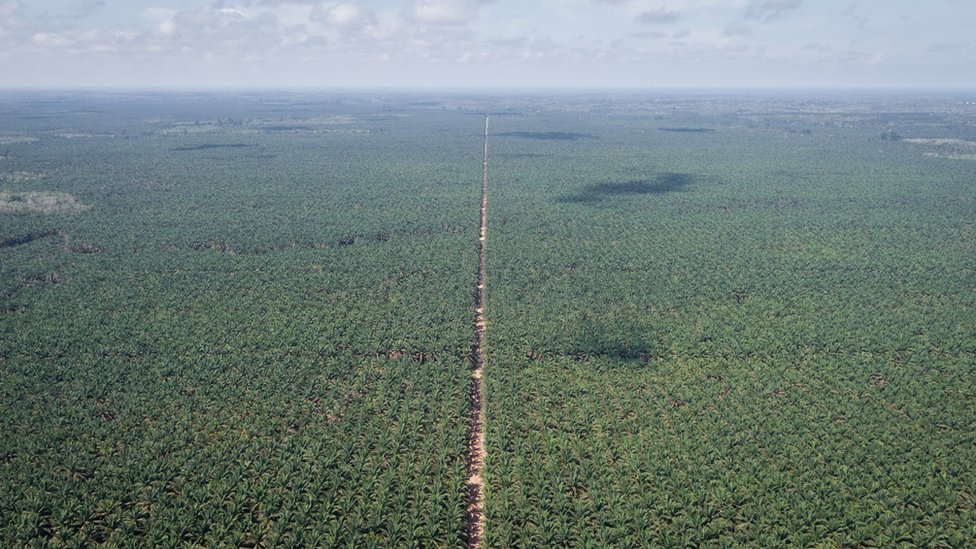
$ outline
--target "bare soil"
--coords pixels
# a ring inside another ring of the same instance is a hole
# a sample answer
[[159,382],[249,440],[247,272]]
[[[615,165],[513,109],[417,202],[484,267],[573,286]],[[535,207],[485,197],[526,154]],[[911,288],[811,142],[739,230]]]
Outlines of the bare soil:
[[466,539],[468,548],[481,548],[485,526],[484,507],[484,484],[483,473],[486,448],[485,441],[485,416],[482,387],[485,364],[485,344],[486,325],[484,311],[486,289],[485,285],[486,265],[488,148],[488,136],[489,120],[487,114],[485,118],[483,172],[480,211],[480,226],[478,246],[479,256],[475,297],[474,340],[472,347],[472,355],[474,366],[472,374],[470,427],[468,445],[468,499]]

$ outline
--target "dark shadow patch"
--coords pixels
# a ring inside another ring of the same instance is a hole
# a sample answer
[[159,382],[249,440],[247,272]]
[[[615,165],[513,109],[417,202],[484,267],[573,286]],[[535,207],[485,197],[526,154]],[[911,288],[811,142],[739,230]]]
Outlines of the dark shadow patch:
[[173,148],[172,150],[181,152],[186,151],[196,151],[217,149],[226,148],[232,148],[234,149],[255,147],[258,145],[252,144],[246,144],[236,143],[228,144],[204,143],[203,144],[191,145]]
[[652,180],[637,180],[625,182],[619,182],[603,183],[587,185],[580,193],[561,197],[556,200],[560,203],[581,203],[585,204],[598,202],[608,198],[633,195],[654,195],[681,191],[695,182],[695,177],[689,174],[677,173],[670,173],[660,175]]
[[574,141],[592,139],[597,139],[594,135],[571,132],[509,132],[507,133],[495,134],[499,137],[512,137],[528,139],[541,140],[570,141]]
[[11,236],[0,239],[0,248],[7,248],[27,244],[36,240],[37,240],[60,234],[60,230],[52,229]]
[[59,283],[61,280],[60,275],[56,272],[51,272],[49,273],[35,273],[23,276],[22,280],[25,285],[32,285],[35,283]]
[[685,127],[662,127],[658,130],[667,132],[690,133],[708,133],[716,131],[715,129],[711,128]]
[[224,241],[212,240],[194,242],[191,246],[191,248],[196,251],[203,250],[211,250],[223,252],[231,251],[231,247]]
[[653,337],[644,331],[638,324],[616,325],[611,326],[599,320],[584,317],[578,327],[579,331],[575,338],[575,343],[569,353],[578,361],[586,361],[592,358],[606,358],[629,361],[640,361],[645,362],[655,358]]
[[69,247],[68,250],[70,253],[83,254],[93,254],[100,253],[104,251],[103,247],[98,245],[82,243],[82,244],[77,245]]

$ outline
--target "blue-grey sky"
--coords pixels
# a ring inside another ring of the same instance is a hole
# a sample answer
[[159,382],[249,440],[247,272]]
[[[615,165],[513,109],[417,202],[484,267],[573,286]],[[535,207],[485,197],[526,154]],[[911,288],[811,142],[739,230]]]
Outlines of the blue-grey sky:
[[0,0],[0,87],[377,87],[941,87],[976,88],[976,0],[300,0]]

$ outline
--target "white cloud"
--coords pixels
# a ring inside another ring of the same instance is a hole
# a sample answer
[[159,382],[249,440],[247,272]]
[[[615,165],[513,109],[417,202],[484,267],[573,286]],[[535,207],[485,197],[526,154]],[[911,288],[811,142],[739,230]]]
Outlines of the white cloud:
[[151,31],[152,33],[166,37],[172,36],[176,32],[177,26],[174,20],[178,12],[172,9],[156,8],[147,8],[142,13],[143,17],[151,22],[152,26]]
[[336,4],[329,7],[325,12],[325,19],[330,23],[334,25],[341,26],[349,25],[359,19],[361,15],[360,9],[356,6],[351,4]]
[[32,43],[38,46],[45,47],[52,47],[56,48],[71,45],[72,41],[57,33],[40,32],[33,34]]
[[160,22],[156,27],[160,33],[165,36],[170,36],[174,34],[176,30],[176,22],[171,18]]
[[323,4],[316,5],[309,17],[311,20],[327,24],[334,27],[347,28],[360,27],[367,24],[375,23],[375,15],[370,11],[364,9],[352,3],[342,2],[331,2]]
[[[971,83],[972,45],[965,9],[974,14],[971,1],[931,0],[937,8],[953,5],[964,15],[949,15],[951,9],[920,9],[909,19],[900,11],[871,11],[866,2],[838,1],[829,5],[799,0],[495,0],[299,0],[138,0],[158,8],[101,11],[89,19],[72,18],[82,6],[96,11],[104,0],[59,0],[55,3],[0,0],[0,77],[7,85],[81,78],[112,83],[141,75],[145,85],[266,83],[293,84],[430,83],[479,86],[489,73],[493,84],[584,84],[598,81],[610,84],[650,82],[642,74],[672,75],[671,84],[743,81],[746,68],[762,82],[775,82],[786,65],[812,70],[829,65],[837,75],[859,75],[859,68],[872,63],[890,72],[888,82],[897,82],[912,67],[940,66],[947,82]],[[869,14],[872,19],[866,27],[861,18]]]
[[429,25],[447,25],[451,26],[464,25],[476,17],[478,9],[477,3],[470,0],[413,0],[407,10],[408,17],[418,23]]

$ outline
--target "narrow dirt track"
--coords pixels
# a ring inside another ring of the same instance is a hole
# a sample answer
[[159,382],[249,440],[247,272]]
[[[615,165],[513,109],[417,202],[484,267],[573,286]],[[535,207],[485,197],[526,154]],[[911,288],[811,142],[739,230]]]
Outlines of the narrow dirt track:
[[486,326],[484,314],[486,288],[485,280],[486,262],[487,207],[488,143],[489,118],[486,114],[484,132],[484,148],[482,190],[480,208],[479,258],[477,272],[477,282],[475,294],[474,341],[472,348],[472,356],[474,364],[474,370],[472,374],[470,430],[468,444],[468,474],[467,546],[472,549],[481,548],[485,528],[483,471],[485,455],[485,415],[482,388],[485,363],[485,353],[484,349]]

